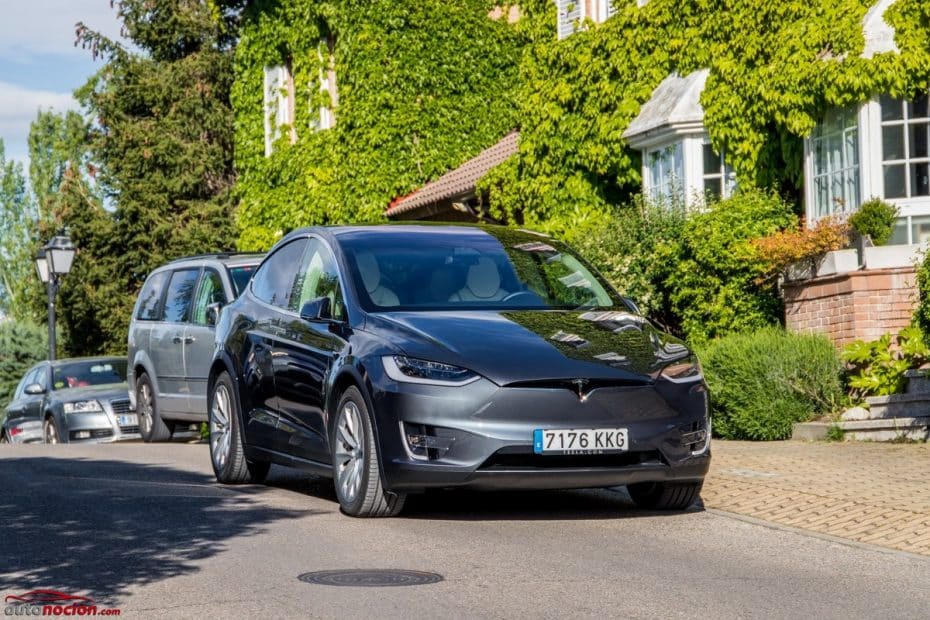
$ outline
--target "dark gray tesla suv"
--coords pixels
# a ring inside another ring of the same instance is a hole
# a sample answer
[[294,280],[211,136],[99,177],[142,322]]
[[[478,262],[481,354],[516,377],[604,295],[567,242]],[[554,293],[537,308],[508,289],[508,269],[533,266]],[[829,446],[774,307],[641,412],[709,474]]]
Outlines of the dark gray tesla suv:
[[273,248],[242,295],[223,311],[216,332],[216,352],[208,381],[211,458],[219,482],[262,481],[273,461],[333,477],[341,509],[354,516],[390,516],[400,512],[407,494],[438,486],[492,489],[542,489],[626,486],[635,502],[647,508],[685,509],[697,499],[710,462],[707,389],[697,359],[682,342],[657,330],[566,246],[544,235],[502,227],[417,225],[302,229],[288,235]]

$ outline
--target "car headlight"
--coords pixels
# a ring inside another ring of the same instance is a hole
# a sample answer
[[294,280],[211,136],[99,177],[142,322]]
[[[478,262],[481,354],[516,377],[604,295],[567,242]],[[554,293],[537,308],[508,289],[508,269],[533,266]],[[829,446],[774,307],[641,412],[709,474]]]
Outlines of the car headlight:
[[703,378],[703,373],[699,362],[696,356],[692,354],[668,365],[663,368],[661,372],[661,377],[670,381],[677,383],[696,381]]
[[462,386],[473,382],[480,378],[477,374],[467,369],[447,364],[397,355],[392,356],[384,356],[382,359],[386,374],[395,381],[400,382],[450,386]]
[[98,400],[85,400],[83,401],[79,401],[64,403],[63,407],[64,413],[68,414],[77,413],[92,413],[103,412],[103,409]]

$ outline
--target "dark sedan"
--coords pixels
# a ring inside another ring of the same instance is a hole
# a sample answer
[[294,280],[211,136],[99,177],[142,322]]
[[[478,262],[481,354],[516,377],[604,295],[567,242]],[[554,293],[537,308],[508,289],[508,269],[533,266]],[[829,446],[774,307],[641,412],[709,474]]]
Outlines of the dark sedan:
[[92,442],[105,442],[139,438],[137,415],[131,409],[126,381],[126,359],[115,357],[77,358],[41,362],[26,372],[14,393],[14,398],[6,409],[6,418],[0,430],[3,439],[12,443],[43,441],[47,443]]
[[263,480],[272,461],[333,477],[343,511],[354,516],[389,516],[400,512],[407,494],[433,487],[468,487],[486,489],[541,489],[625,486],[641,507],[683,510],[697,499],[710,461],[707,389],[697,360],[683,343],[657,330],[566,246],[540,234],[500,227],[405,225],[303,229],[285,236],[262,263],[244,295],[224,309],[217,330],[217,351],[209,378],[211,455],[217,479],[229,483]]

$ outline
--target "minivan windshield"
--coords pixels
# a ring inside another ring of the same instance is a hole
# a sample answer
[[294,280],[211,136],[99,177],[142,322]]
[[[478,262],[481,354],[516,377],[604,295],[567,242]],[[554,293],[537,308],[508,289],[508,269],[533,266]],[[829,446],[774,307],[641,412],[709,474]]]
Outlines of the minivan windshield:
[[398,228],[377,232],[340,235],[339,241],[346,255],[351,276],[363,306],[368,310],[559,309],[627,307],[619,297],[603,282],[566,246],[547,237],[513,229],[449,228]]
[[54,390],[122,383],[126,381],[127,361],[119,359],[91,359],[63,363],[53,366],[53,379],[52,386]]

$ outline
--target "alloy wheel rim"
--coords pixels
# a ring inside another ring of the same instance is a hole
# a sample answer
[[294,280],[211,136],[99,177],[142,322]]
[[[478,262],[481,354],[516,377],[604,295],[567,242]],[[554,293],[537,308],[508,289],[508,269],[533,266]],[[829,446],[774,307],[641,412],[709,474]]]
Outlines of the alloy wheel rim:
[[348,401],[341,410],[336,430],[335,454],[336,476],[338,487],[344,500],[348,502],[353,501],[359,492],[361,484],[365,453],[364,448],[364,431],[359,409],[354,402]]
[[140,423],[142,427],[142,431],[146,434],[150,432],[152,425],[152,411],[151,394],[150,389],[147,383],[143,383],[140,387]]
[[210,442],[213,461],[217,468],[222,468],[227,462],[231,439],[230,418],[231,409],[229,392],[225,385],[220,384],[214,394],[210,418]]

